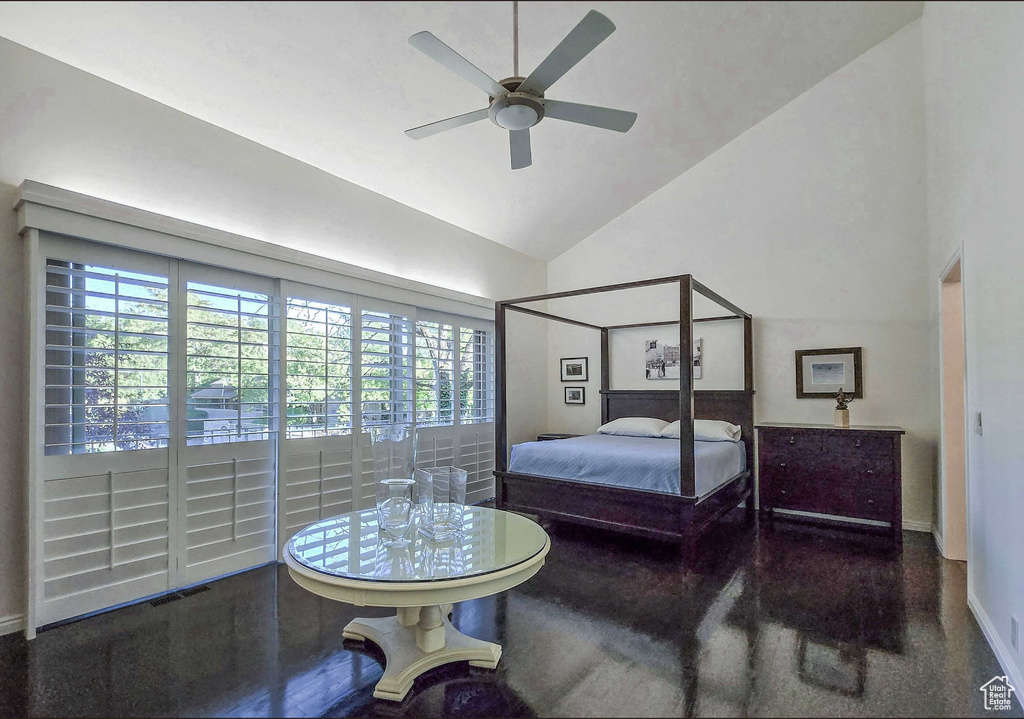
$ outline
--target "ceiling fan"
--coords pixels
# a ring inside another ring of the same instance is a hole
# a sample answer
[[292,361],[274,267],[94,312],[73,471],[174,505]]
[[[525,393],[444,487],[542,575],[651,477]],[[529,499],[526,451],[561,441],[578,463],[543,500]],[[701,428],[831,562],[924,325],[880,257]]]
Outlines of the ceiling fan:
[[530,129],[546,117],[621,132],[629,131],[637,117],[636,113],[596,106],[546,99],[544,92],[616,30],[614,25],[604,14],[591,10],[527,78],[519,76],[518,59],[518,2],[513,2],[514,75],[497,82],[428,31],[422,31],[409,38],[409,43],[429,57],[482,90],[489,96],[489,107],[417,127],[406,131],[409,137],[417,140],[488,118],[496,125],[509,131],[512,170],[532,165]]

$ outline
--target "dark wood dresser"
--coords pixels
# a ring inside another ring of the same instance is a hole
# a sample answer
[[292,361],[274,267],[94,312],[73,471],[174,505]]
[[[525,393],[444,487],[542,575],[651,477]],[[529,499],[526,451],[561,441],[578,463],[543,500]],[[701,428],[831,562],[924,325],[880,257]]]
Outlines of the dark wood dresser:
[[861,522],[849,524],[867,528],[884,526],[880,522],[888,523],[893,542],[902,545],[901,440],[904,430],[898,427],[858,426],[843,428],[825,425],[767,423],[757,425],[759,474],[758,494],[760,510],[774,520],[775,510],[794,510],[828,516],[822,519],[848,519],[871,520],[871,524]]

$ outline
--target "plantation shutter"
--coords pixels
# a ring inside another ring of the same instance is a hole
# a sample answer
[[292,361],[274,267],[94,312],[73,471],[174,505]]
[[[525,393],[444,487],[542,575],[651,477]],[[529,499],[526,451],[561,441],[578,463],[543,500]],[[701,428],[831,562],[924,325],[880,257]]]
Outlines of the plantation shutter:
[[37,605],[40,625],[168,589],[170,579],[168,438],[170,425],[168,261],[53,238],[45,268],[43,455],[34,482],[41,482],[41,529],[41,561]]
[[454,366],[455,349],[454,326],[450,322],[419,319],[425,313],[419,312],[415,327],[415,374],[416,424],[418,428],[434,426],[454,426],[455,399],[454,394],[455,387]]
[[282,443],[281,472],[279,491],[279,550],[299,530],[319,520],[359,508],[355,477],[359,476],[358,431],[358,419],[354,410],[358,388],[354,386],[354,368],[358,352],[358,336],[354,329],[354,298],[346,294],[285,282],[285,357],[286,435]]
[[168,333],[168,278],[105,267],[51,260],[47,261],[45,454],[54,455],[167,447],[169,434]]
[[413,323],[410,318],[411,312],[390,312],[382,310],[363,308],[361,314],[361,426],[367,428],[376,425],[411,424],[413,420],[414,378],[413,358],[414,354]]
[[459,400],[459,425],[457,433],[457,465],[467,471],[467,503],[476,503],[494,496],[495,417],[494,350],[494,323],[460,317],[458,330]]
[[179,437],[179,469],[185,488],[185,583],[192,583],[272,561],[276,555],[277,440],[279,395],[277,283],[271,279],[183,262],[179,272],[179,296],[184,308],[186,345],[184,375],[186,418],[185,438]]

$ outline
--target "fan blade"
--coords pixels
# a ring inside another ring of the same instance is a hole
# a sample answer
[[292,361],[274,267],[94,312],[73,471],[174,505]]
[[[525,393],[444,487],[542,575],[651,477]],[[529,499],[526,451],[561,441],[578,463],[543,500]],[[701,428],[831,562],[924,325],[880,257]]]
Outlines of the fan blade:
[[417,140],[432,136],[448,130],[488,118],[488,109],[486,108],[413,128],[405,131],[406,135],[411,138]]
[[609,108],[575,103],[550,100],[544,100],[544,110],[545,118],[551,118],[621,132],[627,132],[633,125],[637,117],[636,113]]
[[591,10],[541,63],[517,89],[518,92],[540,95],[600,44],[616,29],[614,25],[604,14]]
[[509,131],[510,138],[511,166],[513,170],[527,167],[532,164],[532,156],[529,129],[517,131]]
[[507,90],[486,74],[431,33],[426,30],[413,35],[409,39],[410,44],[449,70],[465,79],[491,96],[496,97],[507,94]]

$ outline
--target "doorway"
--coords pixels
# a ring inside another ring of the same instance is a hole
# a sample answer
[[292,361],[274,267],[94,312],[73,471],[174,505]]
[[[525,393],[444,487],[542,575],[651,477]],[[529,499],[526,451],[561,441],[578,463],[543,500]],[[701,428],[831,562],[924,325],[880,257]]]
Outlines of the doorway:
[[941,311],[941,349],[942,465],[939,504],[943,554],[950,560],[967,561],[966,454],[965,366],[965,349],[961,260],[958,255],[941,279],[940,307]]

